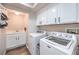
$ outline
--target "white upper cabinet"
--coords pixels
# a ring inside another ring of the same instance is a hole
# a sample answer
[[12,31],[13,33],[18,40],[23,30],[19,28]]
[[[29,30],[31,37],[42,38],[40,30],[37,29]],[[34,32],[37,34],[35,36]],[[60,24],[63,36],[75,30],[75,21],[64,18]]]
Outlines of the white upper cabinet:
[[[60,4],[52,5],[51,3],[50,7],[49,5],[47,9],[46,7],[43,11],[42,9],[42,13],[41,11],[39,15],[38,13],[37,20],[37,25],[44,25],[57,24],[71,23],[77,23],[78,22],[77,18],[77,4],[75,3],[62,3]],[[79,7],[78,8],[79,11]],[[78,5],[79,6],[79,3]],[[78,13],[79,15],[79,12]],[[78,16],[78,18],[79,18],[79,17]]]
[[37,19],[37,25],[43,25],[47,24],[47,20],[46,22],[47,16],[47,11],[45,11],[43,12],[38,14]]
[[58,7],[59,6],[55,6],[51,8],[48,8],[48,14],[47,12],[48,17],[47,15],[48,19],[47,17],[47,23],[50,24],[56,24],[57,22],[57,18],[56,20],[58,9],[57,11]]
[[77,3],[77,19],[79,23],[79,3]]
[[77,22],[76,15],[76,11],[77,7],[76,9],[76,3],[63,3],[65,4],[60,4],[60,8],[59,6],[60,10],[59,8],[60,12],[58,18],[61,24],[62,23],[76,23]]
[[[50,5],[49,7],[43,10],[43,12],[40,12],[37,16],[37,23],[35,24],[40,25],[44,25],[55,24],[58,22],[56,21],[57,13],[58,9],[57,11],[58,7],[57,5],[55,6]],[[51,7],[51,8],[50,9],[50,7]]]
[[42,14],[39,14],[37,17],[37,25],[42,25]]

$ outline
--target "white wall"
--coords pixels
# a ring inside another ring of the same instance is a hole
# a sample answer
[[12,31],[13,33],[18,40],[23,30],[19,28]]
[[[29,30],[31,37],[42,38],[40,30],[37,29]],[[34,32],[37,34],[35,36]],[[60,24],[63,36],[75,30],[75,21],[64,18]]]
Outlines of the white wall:
[[8,21],[8,25],[6,30],[9,31],[24,31],[25,26],[28,30],[28,26],[27,28],[28,24],[28,20],[29,16],[28,13],[19,12],[19,14],[17,14],[15,13],[19,11],[8,9],[7,10]]

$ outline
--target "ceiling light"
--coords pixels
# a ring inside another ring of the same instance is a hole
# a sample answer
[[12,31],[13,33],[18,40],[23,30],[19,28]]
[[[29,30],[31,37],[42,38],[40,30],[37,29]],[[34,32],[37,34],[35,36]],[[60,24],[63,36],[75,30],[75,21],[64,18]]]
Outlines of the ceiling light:
[[37,3],[20,3],[28,7],[32,8],[36,7]]

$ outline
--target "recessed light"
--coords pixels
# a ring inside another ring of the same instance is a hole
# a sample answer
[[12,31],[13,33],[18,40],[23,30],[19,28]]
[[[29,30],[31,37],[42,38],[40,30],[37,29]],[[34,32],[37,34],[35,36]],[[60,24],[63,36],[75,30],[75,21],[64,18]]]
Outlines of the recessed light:
[[37,3],[20,3],[28,7],[33,8],[37,6]]

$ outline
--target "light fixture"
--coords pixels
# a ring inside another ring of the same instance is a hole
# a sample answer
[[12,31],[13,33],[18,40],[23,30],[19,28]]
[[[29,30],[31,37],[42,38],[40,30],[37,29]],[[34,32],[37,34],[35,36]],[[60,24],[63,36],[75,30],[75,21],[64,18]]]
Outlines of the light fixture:
[[16,11],[15,10],[15,14],[18,15],[21,13]]
[[37,3],[20,3],[28,7],[32,8],[36,7]]

